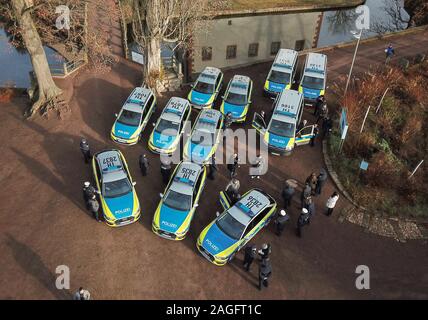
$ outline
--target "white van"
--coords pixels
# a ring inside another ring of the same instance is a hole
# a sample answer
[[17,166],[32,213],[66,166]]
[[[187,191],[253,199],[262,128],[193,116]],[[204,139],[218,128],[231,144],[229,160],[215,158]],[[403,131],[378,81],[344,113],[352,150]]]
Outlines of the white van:
[[306,60],[299,88],[299,92],[303,94],[305,99],[305,105],[313,105],[318,97],[325,94],[326,83],[327,77],[327,56],[323,54],[315,53],[310,53],[306,56]]
[[290,89],[295,75],[298,57],[298,52],[294,50],[290,49],[280,49],[275,59],[267,77],[263,91],[265,96],[275,96],[282,92],[282,91],[286,89]]

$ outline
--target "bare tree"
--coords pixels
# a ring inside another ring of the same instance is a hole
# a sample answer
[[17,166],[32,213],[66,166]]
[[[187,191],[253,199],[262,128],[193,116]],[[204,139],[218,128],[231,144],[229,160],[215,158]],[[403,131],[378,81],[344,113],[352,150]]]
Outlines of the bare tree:
[[161,71],[161,43],[166,42],[175,43],[175,49],[180,47],[184,48],[190,43],[192,35],[198,30],[199,31],[208,28],[209,12],[214,11],[217,5],[222,5],[221,1],[217,3],[209,0],[132,0],[133,23],[132,27],[135,41],[145,50],[146,61],[144,71],[145,83],[150,82],[158,77]]

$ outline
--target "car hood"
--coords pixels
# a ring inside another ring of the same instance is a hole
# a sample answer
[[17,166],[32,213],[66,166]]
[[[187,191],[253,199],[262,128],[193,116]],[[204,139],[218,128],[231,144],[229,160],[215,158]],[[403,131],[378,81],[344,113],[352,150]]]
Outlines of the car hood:
[[196,144],[189,140],[189,151],[188,155],[192,162],[201,163],[207,160],[208,157],[213,147],[214,146],[203,146],[199,144]]
[[206,94],[202,93],[192,90],[190,98],[191,98],[190,102],[195,103],[201,105],[207,104],[213,94]]
[[291,139],[291,138],[279,136],[271,133],[269,133],[269,144],[275,147],[285,149],[289,143]]
[[161,207],[159,214],[159,225],[160,229],[161,229],[168,232],[175,233],[180,227],[184,222],[189,212],[182,211],[171,208],[163,204]]
[[123,124],[119,122],[116,122],[114,128],[114,135],[120,138],[126,139],[130,139],[132,135],[134,135],[138,127],[131,126]]
[[154,130],[153,137],[153,145],[159,148],[163,148],[165,149],[171,146],[171,145],[175,140],[177,136],[173,136],[163,135],[155,131]]
[[212,255],[216,255],[220,253],[228,248],[237,242],[237,240],[231,238],[219,229],[216,223],[213,223],[209,230],[207,232],[202,242],[202,246]]
[[125,195],[119,197],[111,198],[104,198],[106,204],[108,208],[116,219],[120,219],[132,216],[134,210],[133,205],[134,207],[134,194],[131,190],[131,192]]

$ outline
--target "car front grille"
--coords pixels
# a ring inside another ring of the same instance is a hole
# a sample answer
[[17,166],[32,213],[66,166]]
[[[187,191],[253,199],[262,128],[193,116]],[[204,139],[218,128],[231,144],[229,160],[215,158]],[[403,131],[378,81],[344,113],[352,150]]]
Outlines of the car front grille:
[[130,216],[132,217],[130,217],[119,219],[116,221],[116,225],[121,225],[128,224],[132,222],[133,222],[134,218],[135,217]]
[[202,254],[204,256],[209,260],[212,262],[214,261],[214,256],[207,251],[204,247],[200,246],[199,247],[200,251]]
[[176,239],[176,235],[173,233],[168,232],[163,230],[158,230],[159,235],[160,235],[167,238],[172,239]]

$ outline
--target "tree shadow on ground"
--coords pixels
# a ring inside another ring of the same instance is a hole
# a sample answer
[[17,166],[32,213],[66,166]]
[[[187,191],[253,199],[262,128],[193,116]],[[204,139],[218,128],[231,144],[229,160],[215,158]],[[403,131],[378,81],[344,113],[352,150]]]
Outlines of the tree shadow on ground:
[[55,287],[56,278],[55,274],[48,268],[37,253],[27,245],[19,241],[9,234],[6,234],[6,244],[12,251],[13,257],[21,268],[27,273],[39,281],[56,299],[63,300],[69,300],[73,297],[69,290],[60,290]]

